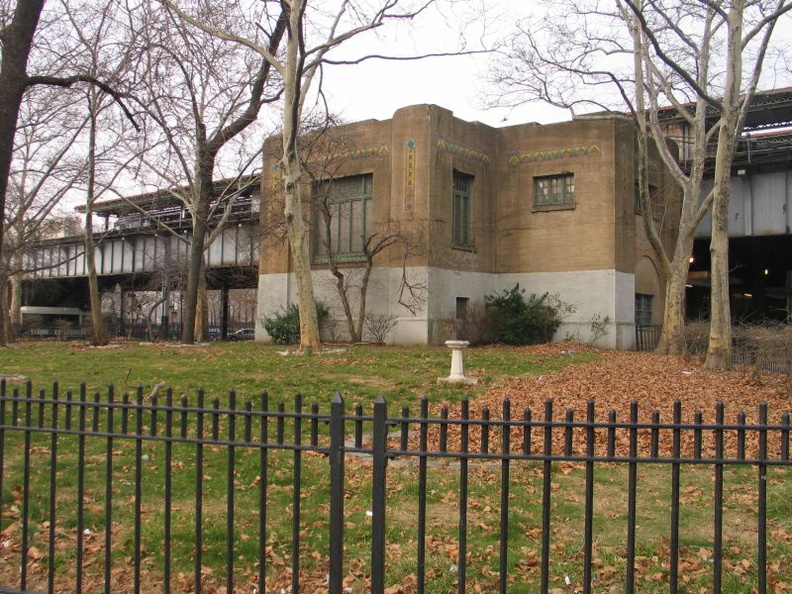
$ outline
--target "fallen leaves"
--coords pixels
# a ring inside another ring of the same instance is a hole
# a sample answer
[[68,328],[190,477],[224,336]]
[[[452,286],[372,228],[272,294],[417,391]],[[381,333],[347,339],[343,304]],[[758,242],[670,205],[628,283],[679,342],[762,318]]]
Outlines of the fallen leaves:
[[[510,402],[511,418],[520,420],[528,410],[533,421],[544,421],[546,401],[553,400],[553,421],[586,421],[588,401],[594,401],[596,422],[606,422],[610,413],[619,424],[629,421],[632,402],[638,403],[638,421],[644,425],[659,420],[660,425],[672,422],[673,404],[678,400],[681,404],[683,424],[694,424],[699,412],[701,424],[714,423],[717,403],[723,401],[726,423],[738,423],[738,413],[745,412],[745,424],[757,423],[760,403],[768,402],[772,422],[778,423],[781,415],[791,409],[783,374],[757,374],[752,367],[739,367],[730,371],[702,371],[699,362],[678,356],[622,351],[595,351],[597,361],[566,366],[558,372],[509,379],[469,403],[469,419],[480,419],[488,415],[493,419],[500,419],[505,399]],[[568,347],[563,345],[544,345],[540,347],[524,347],[526,357],[540,353],[545,360],[568,357]],[[619,428],[613,435],[615,455],[629,455],[629,433]],[[453,422],[448,427],[448,450],[459,451],[461,444],[461,425]],[[469,429],[468,451],[479,451],[482,446],[482,430],[473,423]],[[447,407],[450,420],[460,419],[461,405],[432,404],[432,414],[438,416]],[[488,451],[497,452],[502,447],[500,430],[493,426],[486,437]],[[553,454],[563,452],[568,438],[561,427],[553,430]],[[577,427],[572,444],[573,453],[581,454],[586,452],[585,430]],[[543,452],[543,427],[534,427],[531,446],[532,453]],[[682,452],[691,455],[694,449],[694,430],[682,431]],[[648,428],[639,437],[639,455],[649,455],[652,437]],[[672,443],[667,430],[658,443],[658,453],[662,456],[670,456]],[[755,453],[758,447],[758,433],[746,432],[746,456]],[[596,434],[597,453],[602,455],[607,449],[607,433],[600,429]],[[714,447],[712,430],[703,432],[704,455],[711,454]],[[430,449],[439,447],[439,430],[430,430]],[[512,429],[512,451],[521,441],[517,429]],[[736,450],[735,437],[729,436],[726,443],[727,449]]]

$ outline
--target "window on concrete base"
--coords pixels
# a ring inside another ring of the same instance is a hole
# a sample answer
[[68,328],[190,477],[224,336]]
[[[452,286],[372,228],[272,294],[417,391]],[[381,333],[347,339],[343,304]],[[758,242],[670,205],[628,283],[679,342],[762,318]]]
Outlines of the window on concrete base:
[[313,184],[312,194],[314,209],[314,260],[320,262],[327,261],[331,253],[338,260],[354,261],[365,258],[364,244],[370,233],[371,219],[371,206],[373,174],[365,174],[320,181]]
[[548,210],[559,209],[574,208],[575,204],[575,187],[574,174],[569,172],[565,172],[557,175],[543,176],[534,178],[534,208]]
[[652,325],[653,321],[652,309],[653,295],[649,294],[635,294],[635,324],[639,326],[645,326]]
[[465,297],[456,297],[456,304],[455,319],[463,320],[467,318],[468,310],[469,298]]
[[453,177],[452,220],[452,244],[456,247],[469,248],[473,247],[472,224],[472,196],[473,176],[454,170]]

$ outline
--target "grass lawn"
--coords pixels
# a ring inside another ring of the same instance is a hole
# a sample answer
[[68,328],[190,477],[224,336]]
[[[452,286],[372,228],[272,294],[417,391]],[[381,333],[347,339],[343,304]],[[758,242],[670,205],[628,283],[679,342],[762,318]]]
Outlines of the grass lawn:
[[[240,402],[268,391],[272,405],[283,401],[288,412],[296,392],[326,411],[333,393],[341,392],[349,410],[359,402],[367,411],[378,393],[386,396],[392,416],[408,405],[415,415],[420,397],[435,403],[475,398],[518,377],[551,374],[568,366],[597,360],[606,355],[573,346],[543,350],[505,347],[470,348],[464,354],[466,374],[479,380],[475,386],[437,383],[450,372],[450,351],[444,347],[345,347],[314,356],[282,356],[283,348],[247,342],[184,346],[123,343],[116,348],[90,348],[77,343],[28,343],[0,351],[0,372],[14,389],[30,378],[36,391],[59,381],[61,394],[86,382],[88,393],[105,394],[110,383],[118,394],[165,385],[193,403],[196,390],[203,388],[209,398],[224,398],[233,387]],[[117,438],[112,442],[113,485],[112,521],[114,578],[125,592],[130,584],[137,448],[141,447],[143,491],[140,495],[143,591],[162,591],[163,533],[166,521],[164,483],[171,480],[172,593],[194,591],[196,446],[176,443],[166,455],[164,443]],[[327,565],[328,459],[308,452],[300,460],[299,492],[295,488],[293,452],[269,450],[266,544],[269,592],[289,591],[296,493],[299,506],[301,591],[321,592]],[[251,592],[257,572],[259,455],[257,448],[237,447],[233,476],[234,506],[228,509],[228,453],[222,445],[207,445],[203,452],[203,554],[205,592],[221,592],[227,560],[226,526],[229,516],[235,521],[233,548],[237,592]],[[105,525],[107,442],[101,437],[86,440],[84,457],[78,458],[79,437],[67,434],[58,439],[58,540],[54,564],[63,569],[56,592],[74,591],[75,525],[73,515],[79,470],[84,472],[86,591],[94,591],[101,581]],[[427,593],[456,592],[460,479],[458,462],[431,462],[426,499]],[[499,575],[500,463],[470,462],[467,531],[468,592],[494,592]],[[582,464],[558,463],[552,469],[551,593],[581,592],[584,509]],[[509,592],[539,592],[542,482],[541,463],[514,463],[510,474]],[[670,476],[668,465],[646,465],[640,467],[638,500],[637,591],[667,592]],[[712,583],[712,468],[684,467],[681,487],[680,592],[707,592]],[[727,468],[724,498],[724,592],[748,592],[756,578],[756,473],[753,468]],[[624,581],[627,467],[604,463],[596,468],[594,535],[594,591],[612,593]],[[417,547],[418,482],[415,462],[391,463],[387,479],[387,584],[392,594],[414,593]],[[371,468],[366,461],[348,459],[345,496],[345,592],[368,593],[370,535]],[[0,585],[16,586],[12,576],[18,575],[23,435],[6,430],[0,552]],[[768,474],[769,585],[780,593],[792,579],[792,514],[789,507],[792,494],[787,468],[771,468]],[[40,589],[46,586],[50,436],[33,433],[30,511],[30,583]]]
[[504,347],[470,348],[464,354],[466,374],[479,380],[476,386],[437,383],[437,378],[448,376],[450,371],[450,350],[444,347],[398,347],[360,346],[340,347],[322,355],[284,356],[285,348],[248,342],[217,342],[192,347],[164,344],[117,343],[111,348],[92,348],[79,343],[47,342],[26,343],[0,351],[0,376],[28,377],[37,389],[50,387],[53,381],[58,381],[62,390],[77,390],[81,382],[85,382],[89,393],[106,391],[107,385],[114,384],[117,393],[132,391],[141,385],[147,395],[160,382],[173,389],[175,395],[192,395],[201,387],[207,395],[221,397],[233,388],[240,398],[253,398],[266,390],[275,401],[291,401],[295,393],[301,392],[307,402],[328,403],[337,391],[350,403],[369,403],[380,393],[394,406],[415,403],[424,395],[434,401],[454,402],[464,397],[474,398],[488,388],[508,378],[546,373],[574,363],[593,360],[597,355],[571,347],[568,353],[552,355],[529,354],[523,349]]

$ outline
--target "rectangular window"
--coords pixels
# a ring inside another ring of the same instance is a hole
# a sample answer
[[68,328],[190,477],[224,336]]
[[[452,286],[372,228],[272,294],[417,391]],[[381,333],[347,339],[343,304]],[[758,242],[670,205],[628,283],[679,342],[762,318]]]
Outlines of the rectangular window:
[[645,326],[652,325],[653,320],[652,311],[652,305],[653,295],[647,294],[635,294],[635,324],[639,326]]
[[327,260],[330,254],[339,259],[353,260],[364,258],[364,245],[370,233],[371,217],[371,206],[373,174],[359,175],[321,181],[314,184],[312,194],[314,205],[314,236],[315,240],[314,253],[317,260]]
[[459,247],[472,247],[473,243],[472,232],[472,196],[473,176],[454,170],[453,176],[452,221],[452,245]]
[[574,174],[570,173],[565,173],[557,175],[538,177],[534,178],[534,207],[564,208],[573,207],[575,204],[575,193]]
[[463,320],[467,318],[469,298],[465,297],[456,297],[456,308],[455,317],[456,319]]
[[[649,187],[649,199],[652,209],[653,217],[657,220],[661,219],[663,206],[660,200],[658,187],[650,184]],[[642,206],[639,186],[636,180],[635,187],[635,199],[634,208],[635,214],[642,214]]]

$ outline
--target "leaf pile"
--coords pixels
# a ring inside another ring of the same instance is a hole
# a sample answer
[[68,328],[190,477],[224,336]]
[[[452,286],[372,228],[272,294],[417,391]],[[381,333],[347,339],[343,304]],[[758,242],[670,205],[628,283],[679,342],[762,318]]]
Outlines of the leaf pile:
[[[672,422],[674,401],[681,402],[682,424],[693,424],[699,411],[703,425],[715,423],[717,402],[723,402],[726,424],[736,424],[743,412],[748,426],[759,421],[759,406],[765,401],[768,405],[770,423],[782,423],[782,414],[790,412],[790,400],[787,391],[787,377],[783,374],[758,373],[753,367],[741,366],[729,371],[703,371],[699,361],[677,356],[621,351],[595,351],[599,360],[587,363],[567,365],[560,371],[537,376],[515,377],[491,388],[469,403],[469,419],[481,419],[488,415],[493,419],[502,418],[503,401],[509,399],[512,420],[522,419],[525,410],[529,408],[533,422],[545,420],[545,401],[553,400],[553,421],[564,421],[570,410],[575,422],[586,421],[588,401],[594,401],[596,423],[606,422],[611,411],[619,423],[629,422],[631,402],[637,402],[639,424],[650,424],[657,413],[661,426]],[[537,356],[545,362],[570,356],[569,346],[555,344],[523,348],[527,356]],[[621,456],[629,455],[629,435],[627,429],[617,429],[615,437],[615,454]],[[672,439],[670,430],[661,427],[658,452],[661,457],[671,455]],[[457,451],[461,444],[461,425],[452,423],[448,430],[448,449]],[[578,426],[574,432],[573,451],[578,454],[586,452],[585,429]],[[461,405],[436,404],[431,411],[438,416],[445,407],[450,419],[460,419]],[[758,431],[747,430],[745,438],[746,456],[758,452]],[[651,430],[643,427],[639,435],[639,453],[650,456]],[[691,428],[681,431],[682,453],[692,454],[695,433]],[[702,429],[702,447],[705,455],[711,455],[714,447],[714,430]],[[565,432],[561,426],[553,429],[553,454],[564,450]],[[474,424],[469,433],[469,451],[481,450],[481,430]],[[539,454],[543,448],[542,427],[534,427],[531,451]],[[596,429],[596,453],[602,456],[607,446],[607,431]],[[500,429],[490,430],[488,451],[495,452],[501,448]],[[727,431],[725,437],[726,453],[736,451],[736,431]],[[770,431],[768,437],[770,451],[778,451],[781,431]],[[430,432],[430,449],[439,446],[439,432],[434,430]],[[522,441],[515,428],[511,440],[513,450]]]

